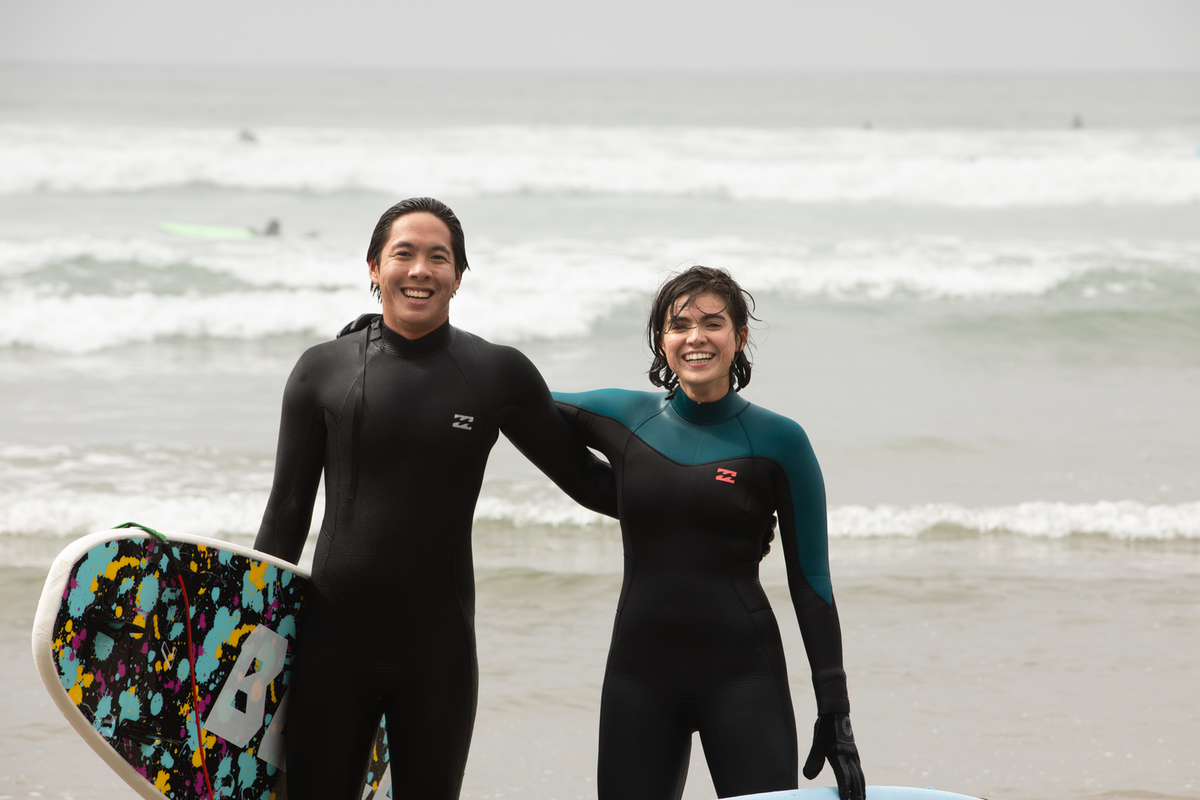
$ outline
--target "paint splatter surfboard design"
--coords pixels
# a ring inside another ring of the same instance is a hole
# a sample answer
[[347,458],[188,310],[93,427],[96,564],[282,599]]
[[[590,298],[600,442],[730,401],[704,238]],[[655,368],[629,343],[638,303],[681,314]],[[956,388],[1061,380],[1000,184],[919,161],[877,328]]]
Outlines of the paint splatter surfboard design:
[[[178,800],[209,797],[206,770],[214,798],[285,800],[284,735],[288,684],[308,576],[294,566],[253,551],[201,537],[171,535],[163,541],[147,534],[111,531],[85,537],[66,549],[51,568],[38,611],[33,635],[34,657],[44,683],[71,724],[114,770],[144,797]],[[381,799],[390,794],[386,736],[382,726],[378,730],[363,800]],[[203,748],[197,733],[198,712]]]

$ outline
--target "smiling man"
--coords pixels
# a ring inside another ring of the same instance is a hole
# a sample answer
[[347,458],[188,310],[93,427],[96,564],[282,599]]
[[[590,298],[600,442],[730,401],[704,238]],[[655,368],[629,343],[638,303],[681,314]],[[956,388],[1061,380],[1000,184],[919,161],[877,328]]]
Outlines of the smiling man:
[[290,691],[287,748],[288,793],[291,800],[359,800],[374,732],[383,713],[388,727],[393,798],[451,799],[459,796],[474,720],[478,679],[475,642],[471,522],[489,452],[501,432],[574,499],[592,509],[615,517],[615,488],[610,468],[591,454],[561,418],[539,373],[521,353],[452,327],[448,309],[468,266],[461,223],[446,205],[431,198],[412,198],[387,209],[375,228],[366,256],[372,287],[382,303],[382,314],[363,315],[331,341],[312,347],[299,359],[285,390],[273,486],[255,547],[295,563],[307,538],[318,483],[324,472],[326,500]]

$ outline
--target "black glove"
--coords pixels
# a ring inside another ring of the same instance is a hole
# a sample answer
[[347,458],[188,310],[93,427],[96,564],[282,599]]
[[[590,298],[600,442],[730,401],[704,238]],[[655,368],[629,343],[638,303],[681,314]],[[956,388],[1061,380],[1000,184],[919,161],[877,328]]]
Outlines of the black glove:
[[811,780],[819,775],[827,758],[832,768],[838,785],[840,800],[865,800],[865,782],[848,713],[820,714],[814,726],[813,744],[803,769],[804,778]]

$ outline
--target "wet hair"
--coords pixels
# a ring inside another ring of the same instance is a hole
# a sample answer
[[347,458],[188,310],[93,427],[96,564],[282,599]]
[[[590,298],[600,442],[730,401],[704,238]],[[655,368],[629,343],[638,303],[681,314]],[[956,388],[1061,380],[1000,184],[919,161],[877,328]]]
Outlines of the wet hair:
[[[652,303],[646,332],[653,359],[648,374],[651,384],[668,389],[672,395],[679,384],[678,376],[670,369],[662,344],[663,327],[669,316],[683,310],[702,294],[711,293],[723,299],[737,336],[741,338],[741,330],[751,319],[758,321],[753,315],[754,301],[752,295],[741,287],[725,269],[695,265],[668,279],[659,289]],[[730,386],[736,392],[750,383],[752,365],[748,353],[749,343],[748,338],[735,356],[730,368]],[[687,296],[687,300],[678,310],[673,307],[682,296]]]
[[[449,230],[456,277],[460,277],[469,266],[465,250],[465,239],[461,223],[452,210],[445,204],[435,198],[427,197],[413,197],[396,203],[383,213],[376,225],[371,237],[367,253],[367,264],[378,266],[383,249],[390,237],[394,221],[403,216],[414,213],[430,213],[442,221]],[[371,290],[378,300],[382,300],[381,291],[378,285],[372,282]]]

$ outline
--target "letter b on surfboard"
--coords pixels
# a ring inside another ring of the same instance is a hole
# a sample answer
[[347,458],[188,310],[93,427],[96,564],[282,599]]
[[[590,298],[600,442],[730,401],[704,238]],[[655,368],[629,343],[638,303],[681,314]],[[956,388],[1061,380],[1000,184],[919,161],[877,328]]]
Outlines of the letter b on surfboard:
[[259,624],[247,637],[231,673],[225,682],[204,724],[208,731],[221,737],[238,747],[244,748],[262,727],[265,713],[266,693],[271,682],[283,671],[288,639]]

